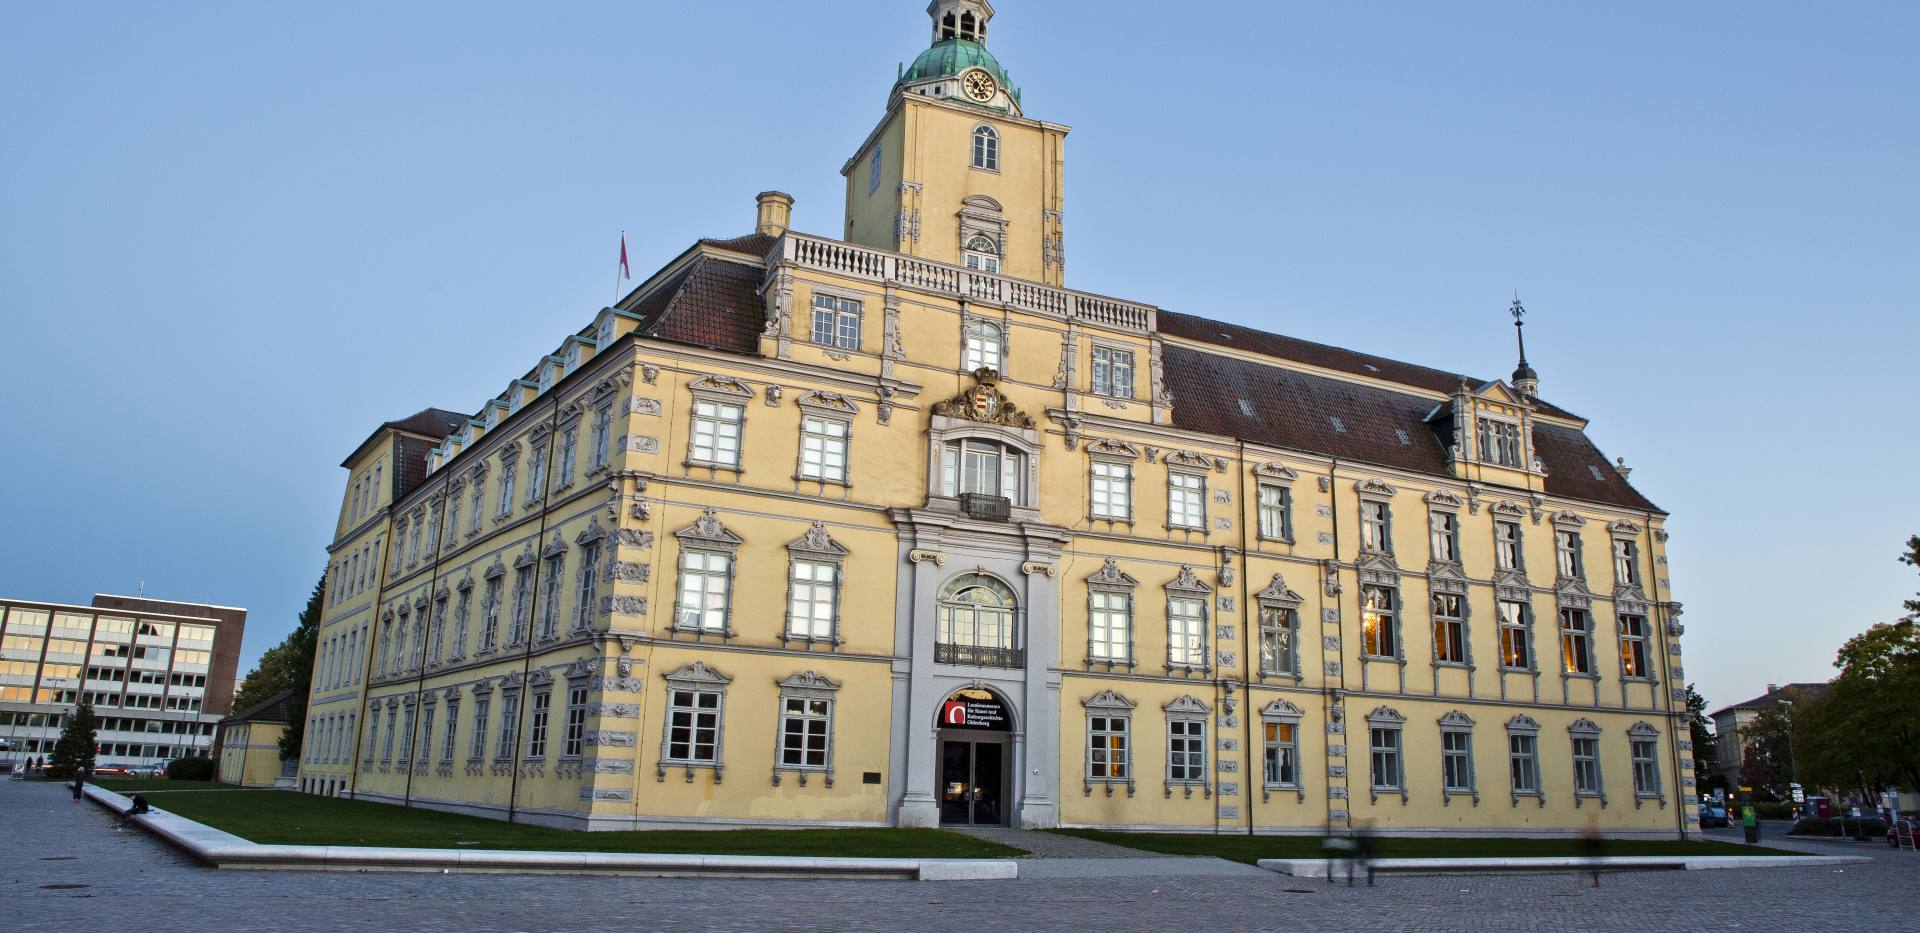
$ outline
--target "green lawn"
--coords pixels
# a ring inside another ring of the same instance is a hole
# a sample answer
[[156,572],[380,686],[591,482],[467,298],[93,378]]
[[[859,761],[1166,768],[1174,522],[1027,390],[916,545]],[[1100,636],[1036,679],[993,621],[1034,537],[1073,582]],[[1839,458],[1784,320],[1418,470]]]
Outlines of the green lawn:
[[371,846],[676,854],[887,857],[993,858],[1019,856],[1025,851],[957,833],[931,829],[882,829],[584,832],[543,828],[421,809],[271,790],[209,790],[206,782],[172,782],[174,788],[197,783],[199,791],[152,787],[167,782],[145,781],[142,789],[152,806],[264,844]]
[[[1053,830],[1061,834],[1169,855],[1210,856],[1251,864],[1261,859],[1310,858],[1327,857],[1318,837],[1132,833],[1090,830]],[[1375,837],[1375,856],[1381,858],[1568,857],[1589,854],[1584,843],[1576,839],[1484,838],[1407,838]],[[1606,856],[1727,855],[1794,855],[1803,854],[1740,844],[1714,841],[1602,840],[1599,854]]]

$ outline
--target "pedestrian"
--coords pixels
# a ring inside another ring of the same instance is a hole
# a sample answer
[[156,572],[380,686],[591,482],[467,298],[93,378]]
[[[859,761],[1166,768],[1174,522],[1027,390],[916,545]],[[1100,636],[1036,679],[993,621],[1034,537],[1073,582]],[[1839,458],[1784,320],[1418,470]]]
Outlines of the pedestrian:
[[1600,886],[1600,877],[1601,859],[1605,849],[1602,835],[1598,827],[1596,818],[1590,817],[1579,838],[1582,854],[1591,871],[1591,884],[1596,888]]
[[85,785],[85,774],[84,770],[76,770],[72,785],[72,795],[74,800],[78,801],[82,799]]
[[[1354,828],[1354,854],[1359,867],[1365,871],[1369,888],[1375,887],[1375,867],[1373,861],[1374,845],[1370,821],[1363,821]],[[1350,887],[1352,880],[1352,873],[1350,869],[1349,878]]]
[[123,829],[133,817],[149,813],[151,808],[144,795],[137,794],[132,797],[131,806],[122,816],[116,827],[118,829]]

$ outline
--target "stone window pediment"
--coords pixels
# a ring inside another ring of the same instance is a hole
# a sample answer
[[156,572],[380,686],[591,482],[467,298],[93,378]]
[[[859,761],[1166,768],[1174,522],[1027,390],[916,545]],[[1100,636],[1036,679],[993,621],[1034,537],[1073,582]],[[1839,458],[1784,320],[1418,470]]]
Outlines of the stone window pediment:
[[1513,717],[1507,721],[1506,726],[1508,733],[1532,735],[1537,735],[1541,730],[1539,723],[1527,715],[1521,714]]
[[1369,723],[1387,727],[1398,727],[1406,722],[1405,716],[1395,709],[1388,706],[1380,706],[1367,714],[1366,718]]
[[1430,507],[1457,510],[1464,506],[1465,502],[1457,496],[1444,490],[1438,490],[1427,493],[1423,498]]
[[796,673],[775,682],[783,696],[822,699],[832,699],[843,685],[815,672],[810,670]]
[[1089,710],[1107,710],[1130,711],[1136,708],[1137,703],[1110,689],[1082,700],[1082,705]]
[[755,392],[748,384],[737,378],[725,375],[707,374],[696,378],[688,384],[688,388],[697,395],[704,394],[732,400],[750,399],[755,397]]
[[1265,479],[1276,480],[1289,483],[1298,479],[1298,472],[1278,461],[1272,461],[1257,465],[1254,469],[1255,474]]
[[1589,719],[1583,717],[1577,720],[1568,727],[1568,733],[1585,736],[1598,736],[1602,730],[1598,725]]
[[506,569],[499,557],[497,555],[490,565],[482,574],[483,578],[489,580],[494,580],[504,577]]
[[1390,499],[1398,494],[1398,490],[1391,485],[1377,479],[1370,478],[1359,481],[1355,484],[1355,491],[1364,498],[1384,499]]
[[1190,695],[1182,695],[1163,705],[1162,709],[1169,717],[1205,717],[1211,713],[1211,708],[1205,703]]
[[1086,445],[1086,452],[1092,456],[1106,458],[1131,460],[1140,458],[1140,451],[1135,446],[1125,441],[1118,440],[1098,439]]
[[532,566],[537,560],[530,545],[524,548],[522,552],[514,561],[513,566],[517,569],[525,569]]
[[788,550],[795,555],[830,563],[843,563],[849,552],[846,548],[837,542],[830,536],[824,523],[815,521],[803,536],[787,544]]
[[662,676],[672,685],[694,687],[723,687],[732,682],[732,678],[710,667],[704,661],[694,661]]
[[1472,730],[1477,724],[1472,718],[1459,710],[1450,711],[1439,718],[1438,723],[1442,729]]
[[591,544],[603,540],[607,535],[606,530],[600,526],[596,517],[590,520],[589,526],[580,533],[575,539],[575,543],[581,545]]
[[858,413],[858,406],[853,400],[842,394],[822,391],[814,391],[798,397],[795,404],[810,414],[843,420],[849,419]]
[[1138,587],[1137,580],[1119,569],[1115,559],[1107,558],[1100,570],[1088,576],[1087,583],[1090,587],[1112,591],[1130,591]]
[[706,550],[717,550],[735,554],[743,543],[743,539],[722,524],[715,509],[706,509],[694,523],[674,533],[676,538],[682,542],[683,547]]
[[1286,721],[1297,721],[1304,718],[1304,713],[1298,706],[1283,698],[1276,698],[1267,704],[1259,711],[1262,718]]
[[541,558],[550,558],[566,553],[567,546],[562,538],[556,533],[548,544],[541,550]]
[[1304,602],[1302,595],[1288,587],[1281,574],[1276,573],[1268,587],[1255,595],[1256,602],[1263,607],[1291,609],[1298,609]]
[[1164,587],[1169,593],[1205,596],[1212,594],[1212,589],[1203,582],[1199,580],[1194,569],[1191,565],[1183,565],[1175,579],[1166,583]]

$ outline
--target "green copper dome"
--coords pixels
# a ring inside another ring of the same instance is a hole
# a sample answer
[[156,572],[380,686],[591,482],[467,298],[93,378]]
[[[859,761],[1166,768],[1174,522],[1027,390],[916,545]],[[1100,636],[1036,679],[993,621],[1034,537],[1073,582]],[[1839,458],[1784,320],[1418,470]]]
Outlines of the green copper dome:
[[1013,86],[1007,73],[994,56],[982,44],[964,39],[950,39],[939,42],[921,54],[901,76],[900,83],[904,84],[959,75],[970,68],[979,67],[992,74],[1002,87],[1014,94]]

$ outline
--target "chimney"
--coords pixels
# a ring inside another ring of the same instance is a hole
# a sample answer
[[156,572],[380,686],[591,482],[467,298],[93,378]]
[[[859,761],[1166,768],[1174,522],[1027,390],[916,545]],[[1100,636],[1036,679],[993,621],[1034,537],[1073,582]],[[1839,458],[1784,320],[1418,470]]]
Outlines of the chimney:
[[1769,683],[1767,686],[1767,694],[1770,695],[1777,693],[1780,689],[1777,684]]
[[755,232],[776,238],[781,236],[790,228],[792,209],[795,199],[790,195],[776,191],[766,191],[757,196],[758,209]]

